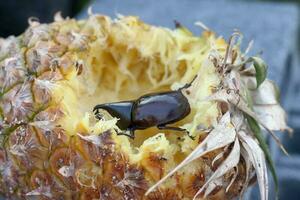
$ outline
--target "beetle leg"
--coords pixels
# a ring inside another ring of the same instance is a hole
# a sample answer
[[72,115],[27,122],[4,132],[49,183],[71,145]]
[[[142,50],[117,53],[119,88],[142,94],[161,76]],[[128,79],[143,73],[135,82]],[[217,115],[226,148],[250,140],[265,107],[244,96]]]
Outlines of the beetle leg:
[[193,136],[189,133],[190,132],[186,130],[187,135],[193,140],[195,140],[195,136]]
[[135,137],[134,134],[134,130],[130,129],[128,130],[129,132],[128,134],[127,131],[122,131],[120,132],[119,130],[115,129],[115,130],[118,136],[119,135],[123,135],[128,137],[132,139],[136,138]]
[[158,125],[157,128],[161,130],[172,130],[186,132],[189,137],[193,140],[195,139],[195,137],[189,134],[189,133],[190,132],[185,129],[178,127],[172,127],[164,125]]
[[199,75],[196,75],[190,83],[187,83],[182,87],[177,90],[181,91],[182,89],[186,89],[190,87],[197,77]]

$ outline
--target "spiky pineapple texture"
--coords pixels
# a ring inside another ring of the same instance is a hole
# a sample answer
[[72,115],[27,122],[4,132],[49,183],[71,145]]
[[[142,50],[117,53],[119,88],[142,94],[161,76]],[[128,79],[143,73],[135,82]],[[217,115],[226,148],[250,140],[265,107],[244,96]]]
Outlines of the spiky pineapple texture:
[[[247,56],[239,50],[239,44],[234,43],[234,35],[228,45],[223,38],[218,38],[210,31],[204,31],[201,36],[195,36],[183,27],[172,30],[145,24],[135,17],[123,17],[113,20],[106,16],[92,15],[86,20],[63,19],[58,14],[52,24],[41,24],[36,21],[30,21],[30,27],[19,37],[11,37],[0,40],[0,110],[1,150],[0,155],[1,193],[8,198],[73,199],[188,199],[198,198],[219,199],[229,199],[242,194],[256,175],[260,186],[262,199],[267,199],[268,183],[265,157],[271,163],[266,145],[260,134],[260,124],[269,131],[286,129],[284,113],[276,97],[276,88],[271,81],[265,80],[266,66],[260,58]],[[185,134],[169,131],[160,131],[154,128],[136,132],[136,138],[131,140],[124,136],[117,136],[115,132],[117,119],[104,112],[105,120],[96,121],[91,111],[94,105],[106,102],[134,99],[146,93],[176,89],[193,79],[197,73],[197,80],[185,93],[193,110],[190,115],[176,124],[188,130],[196,139],[192,140]]]

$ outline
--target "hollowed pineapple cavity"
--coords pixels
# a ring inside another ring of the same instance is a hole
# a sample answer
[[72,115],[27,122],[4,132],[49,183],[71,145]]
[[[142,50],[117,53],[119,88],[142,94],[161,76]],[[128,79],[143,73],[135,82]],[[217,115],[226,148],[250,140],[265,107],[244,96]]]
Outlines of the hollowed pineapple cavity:
[[[58,81],[54,93],[55,100],[61,103],[65,116],[58,122],[67,132],[70,136],[78,134],[91,135],[98,135],[108,130],[114,132],[114,140],[123,151],[127,152],[131,160],[138,162],[149,152],[161,152],[170,159],[170,163],[177,163],[198,144],[198,138],[206,128],[210,128],[220,114],[216,103],[205,100],[219,84],[219,78],[215,68],[208,56],[214,51],[221,53],[225,52],[226,43],[221,39],[217,39],[211,32],[206,32],[200,37],[195,37],[185,29],[177,29],[173,31],[167,29],[149,26],[132,17],[122,18],[113,22],[107,17],[92,17],[84,24],[79,25],[81,32],[74,33],[77,43],[85,50],[78,50],[71,54],[65,54],[66,59],[72,60],[73,65],[61,70],[66,80]],[[199,75],[191,87],[184,91],[190,103],[191,109],[190,115],[173,125],[187,129],[197,139],[193,141],[184,132],[159,130],[155,127],[144,130],[135,130],[135,139],[130,139],[125,136],[116,136],[115,131],[117,119],[105,114],[105,120],[96,120],[92,111],[93,107],[98,104],[128,100],[134,100],[144,94],[163,91],[175,90],[192,80],[197,75]],[[78,24],[69,24],[62,31],[78,28]],[[56,25],[61,26],[63,22],[56,22]]]

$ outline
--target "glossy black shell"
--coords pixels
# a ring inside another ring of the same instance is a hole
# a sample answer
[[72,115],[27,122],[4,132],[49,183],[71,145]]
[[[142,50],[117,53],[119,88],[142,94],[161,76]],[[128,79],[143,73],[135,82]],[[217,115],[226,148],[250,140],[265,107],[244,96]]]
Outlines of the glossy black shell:
[[181,91],[169,91],[171,92],[156,93],[148,94],[141,97],[134,102],[132,109],[132,113],[131,120],[136,129],[143,129],[148,128],[154,126],[169,124],[180,120],[187,116],[190,112],[190,106],[187,98],[183,95]]

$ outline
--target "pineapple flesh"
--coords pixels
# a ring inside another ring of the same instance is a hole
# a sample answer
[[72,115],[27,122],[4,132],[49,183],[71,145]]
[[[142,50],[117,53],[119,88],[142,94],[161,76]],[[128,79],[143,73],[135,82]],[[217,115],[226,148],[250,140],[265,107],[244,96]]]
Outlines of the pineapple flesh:
[[[112,19],[106,16],[93,14],[86,20],[63,19],[58,14],[52,24],[41,24],[36,21],[30,21],[30,25],[24,34],[17,37],[13,36],[0,40],[0,137],[1,141],[0,158],[0,192],[8,199],[85,199],[118,200],[141,199],[150,200],[163,199],[167,200],[186,199],[231,199],[242,194],[257,176],[262,199],[267,199],[268,183],[265,158],[269,158],[254,128],[263,127],[270,131],[287,129],[284,113],[276,97],[276,88],[272,82],[264,79],[266,69],[262,60],[256,57],[247,57],[233,41],[235,36],[228,43],[207,29],[201,36],[196,36],[182,26],[174,30],[145,24],[136,17],[129,16]],[[136,99],[143,94],[162,91],[175,90],[192,80],[198,74],[194,84],[184,92],[191,106],[191,114],[174,125],[187,129],[194,136],[195,140],[180,132],[164,131],[153,128],[136,131],[134,140],[116,134],[116,118],[103,111],[104,120],[96,120],[91,110],[96,104]],[[265,108],[272,101],[274,107]],[[265,115],[276,111],[277,115]]]

